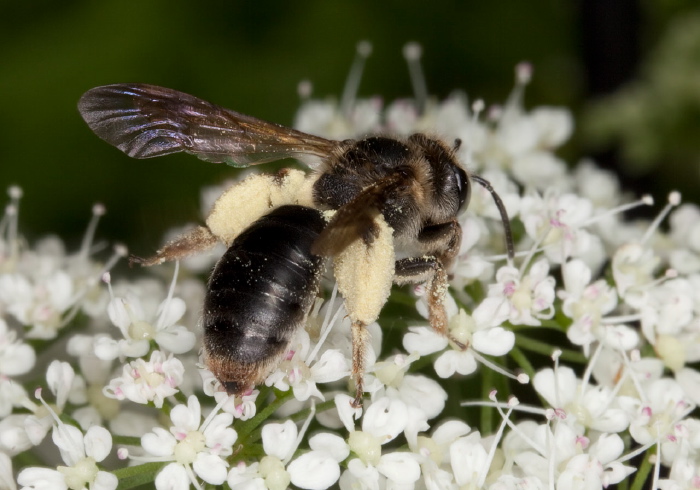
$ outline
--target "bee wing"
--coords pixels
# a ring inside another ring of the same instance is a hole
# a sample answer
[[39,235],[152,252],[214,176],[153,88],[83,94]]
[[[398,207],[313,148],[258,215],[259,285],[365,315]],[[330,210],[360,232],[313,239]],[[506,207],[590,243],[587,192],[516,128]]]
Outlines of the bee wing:
[[338,144],[334,141],[311,135],[277,124],[264,121],[220,107],[198,98],[175,90],[147,84],[116,84],[92,88],[81,97],[78,106],[81,115],[91,129],[101,138],[133,158],[143,159],[179,152],[191,153],[203,160],[243,167],[290,157],[312,156],[323,158],[329,155]]

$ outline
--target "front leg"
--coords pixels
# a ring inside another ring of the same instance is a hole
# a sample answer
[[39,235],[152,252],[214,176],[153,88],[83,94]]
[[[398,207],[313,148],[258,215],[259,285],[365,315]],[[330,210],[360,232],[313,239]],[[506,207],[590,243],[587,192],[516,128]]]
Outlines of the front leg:
[[455,220],[443,223],[427,225],[422,228],[417,236],[417,240],[422,250],[429,254],[439,258],[445,268],[449,268],[457,255],[461,244],[462,234],[462,230],[460,224]]
[[394,282],[400,285],[425,282],[428,308],[428,317],[431,327],[437,332],[446,337],[461,349],[465,350],[468,346],[459,341],[450,333],[445,304],[446,295],[449,287],[446,270],[441,261],[437,257],[424,256],[407,258],[396,261]]

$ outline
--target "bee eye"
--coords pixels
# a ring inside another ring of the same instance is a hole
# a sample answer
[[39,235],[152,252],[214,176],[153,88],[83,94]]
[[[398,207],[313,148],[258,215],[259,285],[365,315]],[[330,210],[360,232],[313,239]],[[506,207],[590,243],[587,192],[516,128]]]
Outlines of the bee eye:
[[456,185],[459,197],[459,201],[458,210],[461,210],[467,206],[468,206],[471,195],[471,186],[469,178],[466,172],[461,168],[455,166],[454,168]]

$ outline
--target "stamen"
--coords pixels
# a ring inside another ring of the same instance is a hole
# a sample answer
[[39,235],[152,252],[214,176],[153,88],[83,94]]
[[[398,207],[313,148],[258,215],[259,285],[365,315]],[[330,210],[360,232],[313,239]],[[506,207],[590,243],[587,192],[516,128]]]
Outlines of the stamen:
[[203,433],[209,424],[222,408],[226,403],[228,403],[230,398],[236,395],[232,395],[223,398],[214,408],[208,415],[204,421],[200,426],[199,431]]
[[10,186],[8,189],[8,194],[10,198],[10,202],[5,212],[8,217],[8,234],[7,239],[9,247],[9,257],[16,257],[19,251],[18,234],[18,221],[20,200],[23,195],[22,189],[18,186]]
[[517,375],[508,371],[492,362],[473,349],[470,350],[472,354],[476,360],[485,366],[498,373],[511,379],[521,382],[522,377],[521,379],[520,375],[521,373]]
[[336,282],[330,299],[328,303],[328,308],[323,322],[321,328],[321,332],[319,336],[319,339],[313,350],[310,352],[305,361],[305,364],[309,365],[316,357],[321,347],[327,338],[342,309],[339,306],[329,323],[329,317],[333,308],[337,293],[338,286]]
[[548,456],[548,467],[550,487],[553,490],[554,490],[555,486],[555,467],[557,459],[556,454],[557,448],[554,439],[553,431],[551,430],[551,426],[548,425],[547,436],[549,448],[550,450]]
[[193,471],[191,465],[187,464],[186,464],[184,465],[183,465],[190,480],[190,481],[194,486],[197,490],[203,490],[203,488],[199,483],[196,476]]
[[[473,132],[478,126],[478,121],[481,113],[485,107],[485,102],[481,99],[477,99],[472,105],[472,124],[469,129],[470,133]],[[473,152],[474,144],[466,144],[467,148],[466,153],[464,160],[465,166],[470,167],[473,163]],[[471,134],[470,134],[470,142],[474,140]],[[456,150],[459,148],[455,148],[455,152]]]
[[[509,408],[510,404],[495,401],[493,402],[485,402],[481,400],[470,402],[461,402],[459,406],[466,407],[474,407]],[[546,416],[546,412],[552,410],[550,409],[546,410],[540,407],[519,404],[513,409],[519,412],[543,416]]]
[[42,393],[42,388],[40,387],[35,390],[34,395],[41,403],[54,420],[59,427],[63,423],[58,416],[52,408],[47,404],[43,398]]
[[557,407],[561,407],[561,402],[559,386],[558,378],[557,378],[559,363],[559,359],[561,355],[562,351],[557,349],[552,353],[552,358],[554,362],[553,371],[554,383],[554,387],[555,402]]
[[342,115],[349,117],[356,99],[366,60],[371,55],[372,49],[372,45],[367,41],[362,41],[357,44],[356,55],[354,60],[344,88],[340,103],[340,111]]
[[407,62],[411,83],[413,88],[416,108],[418,114],[421,115],[424,113],[428,97],[426,80],[422,68],[420,61],[422,54],[422,47],[417,42],[408,42],[403,49],[403,54]]
[[645,233],[640,242],[641,244],[645,244],[651,237],[653,233],[657,230],[661,222],[663,221],[673,208],[679,205],[681,201],[681,197],[680,193],[676,191],[672,191],[668,197],[668,202],[664,208],[659,214],[653,221]]
[[294,449],[290,451],[288,455],[283,462],[285,466],[288,464],[296,452],[304,437],[307,430],[315,415],[316,410],[315,407],[315,399],[311,398],[310,412],[301,429],[298,434]]
[[109,295],[110,293],[110,297],[113,301],[114,295],[113,290],[111,284],[111,274],[108,272],[106,272],[102,274],[102,281],[107,284]]
[[[528,444],[539,453],[543,455],[545,454],[545,448],[543,448],[532,439],[510,420],[509,416],[516,407],[511,405],[510,400],[508,404],[500,404],[502,403],[495,404],[495,408],[501,416],[503,420],[512,431],[516,433]],[[509,409],[507,416],[501,408],[504,406]],[[518,411],[525,411],[523,407],[517,406]],[[541,409],[539,413],[544,413]]]
[[[64,316],[58,328],[63,328],[72,321],[80,310],[81,306],[81,300],[89,293],[91,288],[97,284],[98,281],[95,276],[87,278],[82,287],[71,299],[71,308]],[[107,283],[109,288],[111,299],[114,299],[111,288],[109,272],[119,259],[125,257],[128,252],[125,246],[121,245],[115,245],[115,252],[107,262],[98,276],[102,278],[103,281]]]
[[618,325],[622,323],[628,323],[637,321],[641,321],[643,315],[641,314],[636,314],[616,316],[606,317],[600,319],[600,323],[604,325]]
[[311,97],[313,90],[313,85],[311,81],[307,80],[303,80],[299,82],[297,88],[297,92],[300,98],[303,102],[307,100]]
[[110,270],[120,260],[128,255],[128,249],[125,245],[121,244],[114,244],[114,251],[113,255],[109,258],[103,268],[103,271],[106,272]]
[[642,406],[648,406],[649,402],[646,396],[646,392],[642,387],[639,379],[636,372],[633,370],[626,352],[622,350],[618,351],[622,357],[625,367],[628,372],[634,386],[640,399]]
[[532,78],[533,68],[531,64],[527,62],[521,62],[515,66],[515,85],[505,104],[499,119],[502,120],[504,115],[511,113],[518,113],[522,108],[525,88]]
[[549,248],[552,244],[548,245],[544,247],[540,247],[543,241],[548,237],[551,230],[552,230],[553,226],[550,219],[550,221],[546,228],[540,232],[535,241],[532,245],[529,251],[527,251],[526,257],[521,264],[519,271],[519,277],[521,278],[525,275],[525,271],[536,254]]
[[84,258],[88,257],[94,238],[95,233],[100,217],[104,215],[106,211],[105,207],[102,204],[98,203],[92,207],[92,216],[85,233],[82,242],[79,254]]
[[658,483],[659,483],[660,473],[661,456],[660,453],[661,449],[660,444],[660,440],[657,439],[656,443],[656,447],[657,451],[655,456],[654,467],[654,471],[653,480],[650,488],[655,488],[653,489],[659,488]]
[[516,397],[511,397],[508,402],[509,411],[504,415],[499,409],[499,413],[503,416],[503,420],[493,438],[487,459],[484,464],[483,469],[480,473],[478,482],[476,488],[481,488],[484,486],[486,477],[495,457],[499,441],[501,440],[506,426],[507,426],[507,421],[512,413],[514,408],[519,403]]
[[644,195],[641,199],[609,209],[602,213],[596,215],[581,223],[580,227],[584,227],[599,221],[607,217],[622,213],[641,206],[648,206],[653,205],[654,201],[652,197],[648,195]]
[[[629,290],[638,291],[647,291],[651,289],[660,285],[670,279],[672,279],[678,276],[678,272],[674,269],[670,268],[665,271],[664,275],[649,282],[645,284],[632,286]],[[641,319],[641,314],[637,315],[631,315],[618,317],[616,318],[621,318],[625,321],[635,321]]]
[[603,344],[599,343],[593,353],[593,354],[589,360],[585,371],[584,372],[579,388],[579,399],[582,400],[585,392],[585,389],[588,385],[592,372],[594,366],[603,348]]
[[164,326],[166,312],[168,309],[174,294],[174,290],[176,286],[179,269],[179,260],[175,260],[175,267],[173,276],[167,296],[163,304],[162,310],[158,318],[155,326],[158,330]]

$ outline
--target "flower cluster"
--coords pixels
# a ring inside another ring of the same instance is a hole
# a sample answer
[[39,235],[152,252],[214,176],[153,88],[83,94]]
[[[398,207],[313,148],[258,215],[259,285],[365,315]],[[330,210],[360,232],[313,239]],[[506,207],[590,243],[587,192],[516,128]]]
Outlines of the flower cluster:
[[[489,191],[474,184],[469,208],[458,219],[464,232],[445,301],[449,338],[432,330],[426,321],[428,305],[424,286],[395,290],[378,323],[369,325],[363,408],[353,408],[351,323],[337,289],[330,286],[316,301],[281,362],[257,389],[229,398],[198,356],[200,330],[197,324],[204,288],[201,263],[176,265],[169,286],[155,278],[112,283],[108,271],[123,249],[102,265],[93,258],[94,219],[79,253],[67,255],[58,239],[49,238],[29,248],[18,234],[19,189],[12,188],[0,229],[0,488],[114,489],[152,482],[158,490],[195,488],[268,489],[342,489],[423,488],[427,489],[604,488],[633,477],[639,487],[649,478],[654,488],[675,489],[700,487],[700,421],[694,412],[700,397],[700,295],[700,206],[683,204],[675,192],[653,221],[628,222],[623,212],[633,207],[651,204],[649,198],[628,201],[614,177],[586,160],[571,169],[554,152],[574,130],[567,110],[548,106],[526,111],[522,98],[532,70],[527,64],[517,66],[515,90],[503,105],[490,107],[457,94],[441,102],[426,97],[417,78],[415,98],[393,102],[383,109],[381,99],[354,100],[358,71],[370,48],[364,44],[341,102],[312,100],[306,85],[297,128],[338,140],[376,132],[402,135],[428,131],[448,141],[461,140],[456,151],[467,168],[490,182],[506,206],[514,227],[515,260],[508,260],[500,214]],[[38,464],[34,448],[50,434],[64,464]],[[56,337],[64,341],[45,372],[40,360]],[[418,46],[408,45],[405,52],[413,74],[420,73]]]

